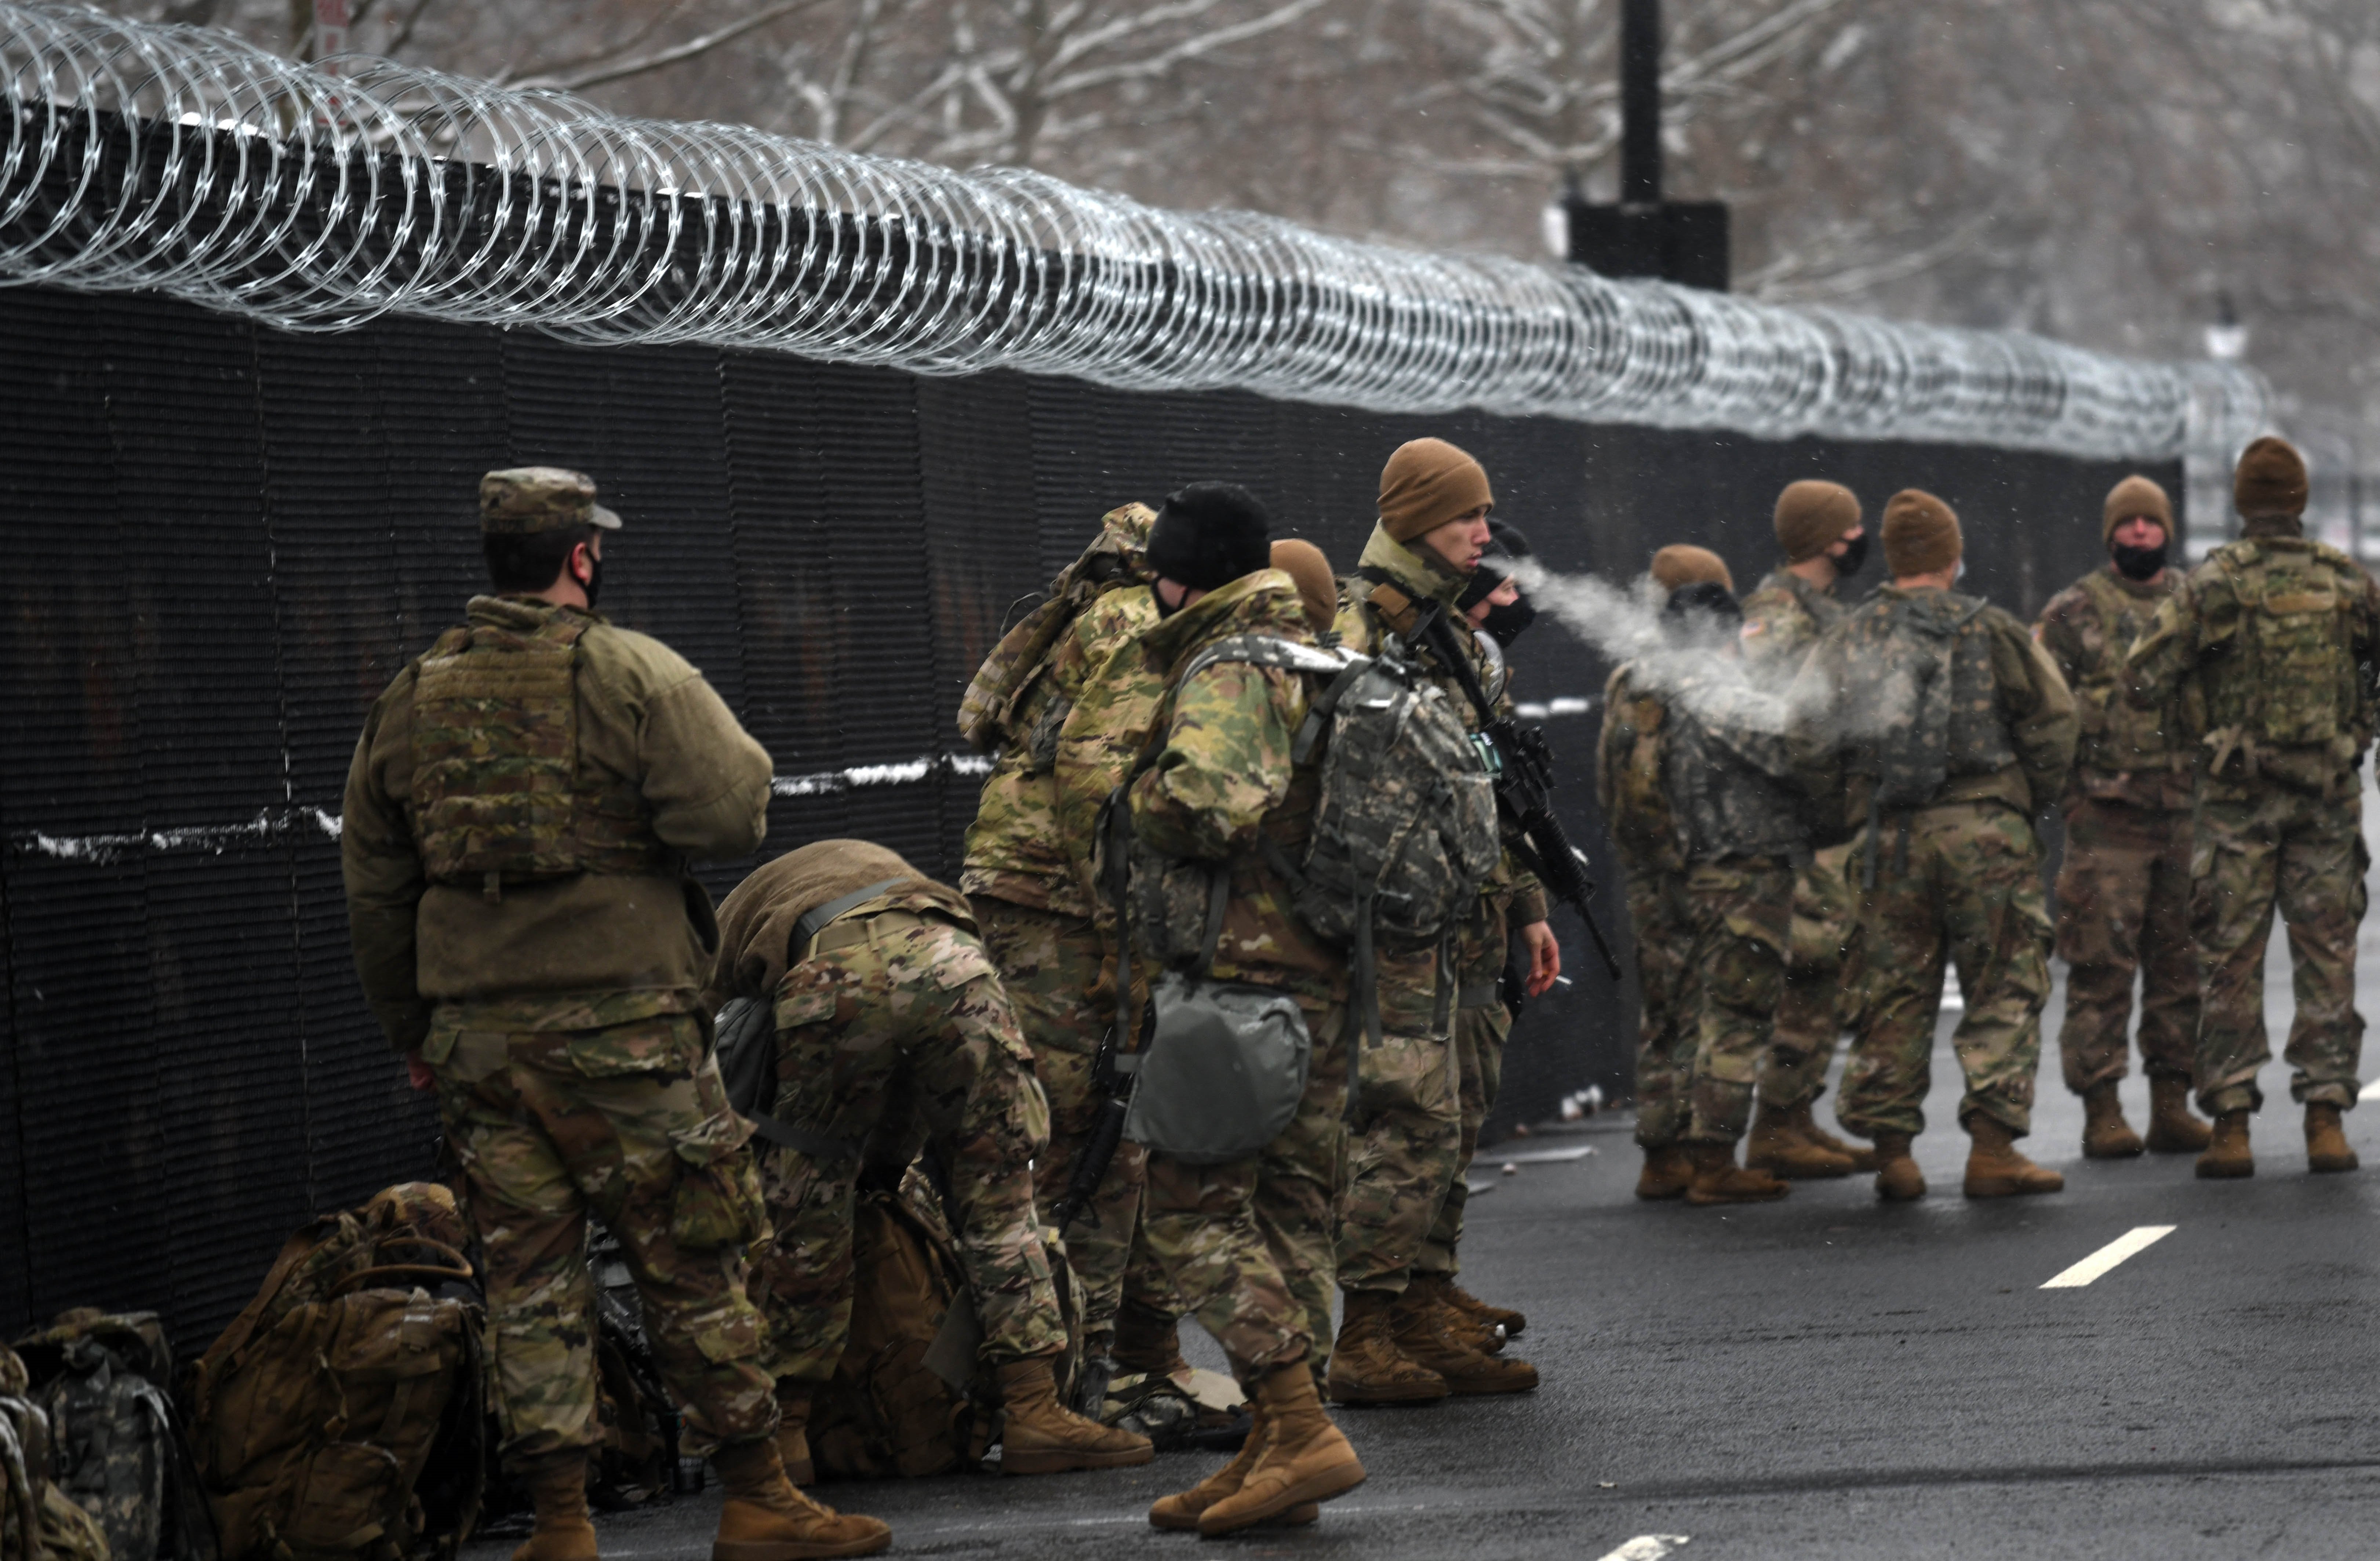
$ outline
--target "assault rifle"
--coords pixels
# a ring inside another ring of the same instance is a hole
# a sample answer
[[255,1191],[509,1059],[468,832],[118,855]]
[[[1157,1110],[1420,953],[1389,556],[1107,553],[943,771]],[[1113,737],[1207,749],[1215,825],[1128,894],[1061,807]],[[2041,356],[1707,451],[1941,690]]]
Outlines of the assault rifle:
[[1474,735],[1492,775],[1499,813],[1514,837],[1513,854],[1539,879],[1552,898],[1572,907],[1582,919],[1612,981],[1621,980],[1621,968],[1590,907],[1595,886],[1587,875],[1585,856],[1572,846],[1549,801],[1555,778],[1550,751],[1540,728],[1522,728],[1514,720],[1498,715],[1468,658],[1463,653],[1439,600],[1417,601],[1408,642],[1427,647],[1434,659],[1455,679],[1482,719],[1483,729]]
[[1094,1064],[1093,1087],[1100,1099],[1093,1129],[1075,1156],[1065,1192],[1051,1210],[1051,1219],[1061,1235],[1088,1209],[1122,1142],[1131,1096],[1131,1078],[1116,1068],[1117,1031],[1122,1019],[1111,1023],[1101,1040]]

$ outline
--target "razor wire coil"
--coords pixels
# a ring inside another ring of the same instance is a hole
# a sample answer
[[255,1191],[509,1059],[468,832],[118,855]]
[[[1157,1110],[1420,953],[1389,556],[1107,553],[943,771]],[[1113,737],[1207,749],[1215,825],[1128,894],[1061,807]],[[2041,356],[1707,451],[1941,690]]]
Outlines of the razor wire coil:
[[508,89],[374,56],[295,64],[216,30],[128,21],[78,5],[0,0],[0,60],[11,123],[0,166],[0,281],[100,291],[152,290],[294,331],[342,331],[385,313],[536,329],[585,345],[706,343],[954,376],[1001,367],[1134,390],[1241,388],[1278,398],[1416,414],[1475,407],[1497,414],[1849,439],[1930,440],[2141,459],[2239,444],[2265,420],[2264,382],[2240,366],[2128,360],[2025,334],[1895,322],[1487,256],[1432,254],[1332,236],[1254,212],[1163,211],[1023,169],[947,167],[860,154],[739,126],[632,119],[557,92]]

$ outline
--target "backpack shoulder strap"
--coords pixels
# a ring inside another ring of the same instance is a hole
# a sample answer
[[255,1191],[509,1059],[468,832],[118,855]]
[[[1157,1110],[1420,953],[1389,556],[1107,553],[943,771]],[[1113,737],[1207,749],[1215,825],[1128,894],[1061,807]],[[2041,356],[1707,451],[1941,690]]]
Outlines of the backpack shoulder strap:
[[1176,686],[1198,672],[1221,662],[1243,662],[1318,676],[1334,676],[1343,671],[1354,658],[1352,652],[1331,651],[1268,635],[1245,634],[1225,636],[1202,648],[1173,679]]

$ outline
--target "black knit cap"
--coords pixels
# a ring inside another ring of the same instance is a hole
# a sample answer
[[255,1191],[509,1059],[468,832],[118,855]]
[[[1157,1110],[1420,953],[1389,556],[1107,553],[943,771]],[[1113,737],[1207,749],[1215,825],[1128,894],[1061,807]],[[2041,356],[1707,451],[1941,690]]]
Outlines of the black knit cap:
[[1533,551],[1524,534],[1508,523],[1490,517],[1488,522],[1491,537],[1479,563],[1456,603],[1458,611],[1469,611],[1498,588],[1517,561],[1533,557]]
[[1722,631],[1731,632],[1742,623],[1742,611],[1735,597],[1718,582],[1694,582],[1680,587],[1671,593],[1663,607],[1663,616],[1674,625],[1691,634]]
[[1269,517],[1260,502],[1245,487],[1226,482],[1196,482],[1178,490],[1164,499],[1145,551],[1146,562],[1159,575],[1193,589],[1212,590],[1269,565]]

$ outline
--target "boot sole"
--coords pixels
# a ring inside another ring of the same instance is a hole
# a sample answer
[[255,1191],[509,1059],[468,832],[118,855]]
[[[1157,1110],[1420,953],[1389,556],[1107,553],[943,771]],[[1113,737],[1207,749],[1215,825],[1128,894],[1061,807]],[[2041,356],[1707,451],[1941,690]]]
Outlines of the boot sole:
[[2195,1177],[2204,1180],[2233,1180],[2252,1178],[2255,1173],[2252,1163],[2236,1168],[2230,1166],[2211,1166],[2201,1164],[2195,1168]]
[[1437,1402],[1450,1396],[1453,1390],[1449,1385],[1414,1385],[1406,1387],[1354,1389],[1330,1385],[1326,1394],[1331,1402],[1360,1407]]
[[[1318,1521],[1320,1509],[1318,1503],[1308,1502],[1289,1508],[1274,1518],[1263,1520],[1257,1526],[1282,1527],[1306,1526]],[[1198,1531],[1199,1524],[1195,1517],[1161,1519],[1152,1514],[1150,1519],[1151,1527],[1169,1531]]]
[[2143,1154],[2144,1146],[2137,1144],[2131,1146],[2095,1147],[2086,1144],[2082,1148],[2086,1158],[2094,1160],[2115,1160],[2137,1157]]
[[1754,1194],[1730,1195],[1699,1195],[1690,1190],[1685,1193],[1685,1201],[1695,1206],[1716,1206],[1776,1202],[1787,1197],[1790,1189],[1780,1187],[1777,1192]]
[[1350,1462],[1317,1472],[1281,1493],[1269,1508],[1244,1515],[1210,1526],[1208,1519],[1214,1509],[1201,1515],[1198,1527],[1201,1537],[1215,1537],[1271,1522],[1303,1507],[1334,1499],[1361,1485],[1368,1476],[1359,1462]]
[[1532,1391],[1539,1386],[1539,1378],[1533,1373],[1525,1382],[1516,1381],[1493,1385],[1473,1382],[1449,1385],[1454,1396],[1473,1397],[1506,1395]]
[[2043,1195],[2062,1192],[2064,1188],[2062,1179],[2055,1185],[2030,1185],[2011,1180],[1995,1179],[1979,1180],[1971,1179],[1962,1183],[1963,1195],[1970,1199],[1983,1200],[2028,1195]]
[[2319,1161],[2309,1158],[2309,1172],[2314,1174],[2338,1174],[2351,1172],[2360,1168],[2360,1158],[2351,1156],[2342,1160]]
[[1105,1453],[1088,1453],[1052,1449],[1014,1452],[1002,1448],[1002,1470],[1004,1475],[1028,1476],[1138,1466],[1153,1461],[1154,1448],[1150,1445],[1136,1448]]
[[712,1561],[832,1561],[836,1558],[862,1556],[882,1553],[891,1546],[890,1530],[869,1538],[835,1543],[799,1542],[713,1542]]
[[2204,1153],[2211,1144],[2211,1135],[2205,1140],[2178,1142],[2170,1140],[2160,1140],[2153,1136],[2144,1141],[2147,1153],[2166,1155]]
[[1842,1161],[1839,1169],[1830,1165],[1824,1168],[1811,1168],[1767,1159],[1759,1161],[1746,1161],[1747,1168],[1764,1170],[1781,1180],[1835,1180],[1852,1175],[1855,1168],[1848,1160]]

